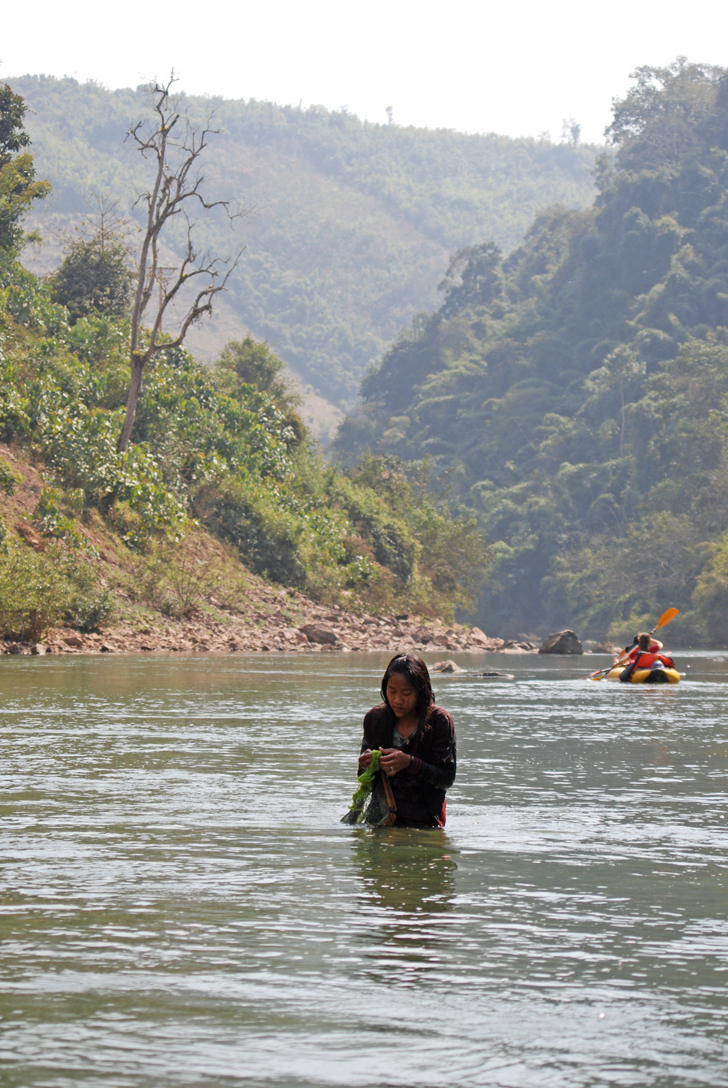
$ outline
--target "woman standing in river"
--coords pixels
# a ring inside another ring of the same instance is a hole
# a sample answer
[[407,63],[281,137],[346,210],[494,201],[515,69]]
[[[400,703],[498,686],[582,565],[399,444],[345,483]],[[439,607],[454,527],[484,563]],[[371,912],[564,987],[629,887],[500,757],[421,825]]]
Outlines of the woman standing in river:
[[396,826],[421,827],[444,827],[446,812],[445,792],[454,782],[456,771],[456,743],[453,722],[449,713],[435,704],[428,670],[424,662],[413,654],[399,654],[390,661],[383,678],[381,688],[383,702],[368,712],[364,720],[364,733],[359,764],[360,772],[370,766],[373,749],[381,750],[380,766],[390,783],[397,810]]

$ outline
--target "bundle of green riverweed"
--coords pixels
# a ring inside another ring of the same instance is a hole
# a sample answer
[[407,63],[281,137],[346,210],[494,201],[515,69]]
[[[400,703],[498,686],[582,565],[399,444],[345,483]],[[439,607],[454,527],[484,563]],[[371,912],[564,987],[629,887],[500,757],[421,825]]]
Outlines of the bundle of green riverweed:
[[387,826],[392,824],[396,817],[396,807],[391,793],[380,769],[380,749],[375,749],[372,753],[372,759],[369,767],[358,776],[359,786],[353,795],[351,807],[340,822],[353,825],[363,823],[373,826]]

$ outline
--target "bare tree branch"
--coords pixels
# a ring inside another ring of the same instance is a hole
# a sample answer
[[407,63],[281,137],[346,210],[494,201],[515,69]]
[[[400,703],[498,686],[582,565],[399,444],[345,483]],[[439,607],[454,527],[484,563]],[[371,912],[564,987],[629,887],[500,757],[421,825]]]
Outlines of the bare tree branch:
[[[154,99],[154,124],[138,121],[126,134],[142,156],[155,164],[154,180],[150,190],[139,197],[137,203],[146,209],[146,224],[139,256],[136,287],[132,312],[130,354],[131,376],[124,423],[118,444],[120,453],[128,447],[133,426],[145,367],[159,351],[181,346],[190,327],[203,316],[212,312],[213,299],[226,285],[239,260],[242,248],[234,258],[211,257],[209,253],[199,256],[194,248],[192,235],[194,223],[190,216],[194,206],[205,212],[222,208],[231,224],[249,212],[249,208],[233,210],[231,200],[208,200],[203,193],[205,179],[199,168],[200,159],[216,129],[211,126],[212,116],[199,128],[186,116],[181,115],[170,93],[175,78],[173,73],[166,83],[154,83],[150,89]],[[160,263],[160,240],[166,225],[181,216],[186,224],[186,251],[168,283]],[[165,318],[183,290],[201,276],[207,282],[197,292],[179,322],[176,336],[163,338]],[[156,290],[158,294],[156,310],[150,324],[144,320]]]

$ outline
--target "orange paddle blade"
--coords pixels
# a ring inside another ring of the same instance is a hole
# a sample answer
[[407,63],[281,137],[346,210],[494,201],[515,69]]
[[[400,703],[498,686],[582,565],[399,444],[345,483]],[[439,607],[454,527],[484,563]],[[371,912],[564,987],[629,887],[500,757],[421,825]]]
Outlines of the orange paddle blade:
[[658,621],[654,629],[652,630],[656,630],[666,625],[679,614],[679,609],[673,607],[665,611]]

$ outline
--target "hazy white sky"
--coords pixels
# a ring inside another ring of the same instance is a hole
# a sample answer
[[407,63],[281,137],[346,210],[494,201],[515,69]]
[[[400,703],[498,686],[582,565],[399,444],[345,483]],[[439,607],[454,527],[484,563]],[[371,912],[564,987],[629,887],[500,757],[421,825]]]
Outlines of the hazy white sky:
[[582,126],[582,138],[599,141],[609,120],[611,99],[626,92],[630,70],[641,64],[662,65],[683,53],[691,60],[728,66],[728,2],[724,0],[613,0],[608,5],[571,0],[512,0],[508,3],[491,0],[373,0],[366,4],[294,0],[196,2],[181,0],[175,5],[155,4],[153,0],[125,0],[120,4],[99,4],[97,0],[37,0],[29,9],[15,4],[3,10],[0,78],[37,72],[95,80],[111,88],[136,85],[175,67],[187,92],[341,107],[374,121],[386,121],[385,107],[392,105],[396,123],[515,135],[561,134],[563,118],[573,116]]

